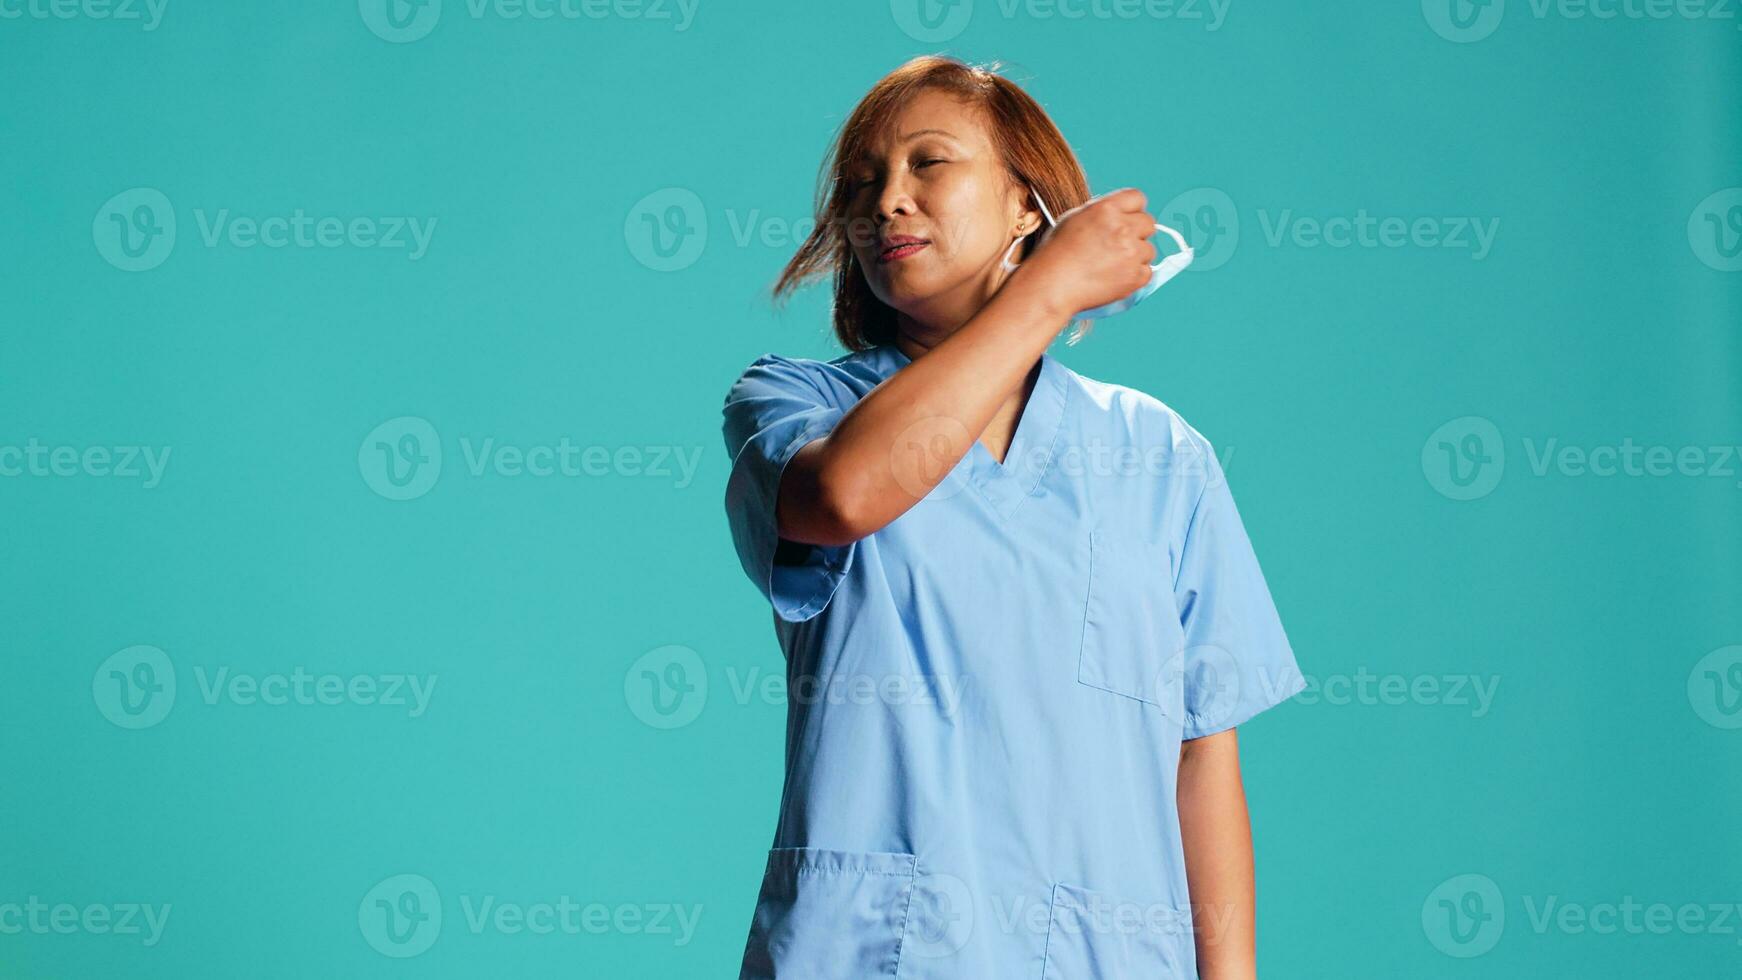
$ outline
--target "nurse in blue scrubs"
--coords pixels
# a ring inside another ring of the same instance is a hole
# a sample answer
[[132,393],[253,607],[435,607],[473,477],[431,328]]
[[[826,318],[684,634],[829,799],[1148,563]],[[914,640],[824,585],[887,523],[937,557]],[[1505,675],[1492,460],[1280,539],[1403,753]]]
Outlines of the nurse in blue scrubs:
[[725,499],[731,534],[745,572],[770,604],[789,679],[784,794],[742,961],[741,979],[1101,980],[1255,977],[1251,841],[1235,746],[1236,727],[1305,686],[1211,443],[1154,396],[1077,374],[1048,351],[1077,316],[1142,292],[1158,255],[1144,195],[1130,188],[1092,199],[1073,152],[1039,105],[995,71],[924,56],[883,78],[847,119],[826,167],[821,219],[776,286],[780,294],[818,275],[833,276],[835,333],[849,353],[826,361],[766,354],[749,365],[724,398],[724,437],[733,460]]

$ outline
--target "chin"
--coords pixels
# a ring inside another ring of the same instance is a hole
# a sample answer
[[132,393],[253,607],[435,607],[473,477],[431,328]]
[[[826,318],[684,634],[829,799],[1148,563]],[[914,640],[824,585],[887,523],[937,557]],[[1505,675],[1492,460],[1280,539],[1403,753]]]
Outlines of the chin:
[[903,269],[891,277],[885,269],[880,275],[881,281],[872,285],[872,293],[885,304],[899,311],[906,312],[911,308],[920,305],[938,292],[936,285]]

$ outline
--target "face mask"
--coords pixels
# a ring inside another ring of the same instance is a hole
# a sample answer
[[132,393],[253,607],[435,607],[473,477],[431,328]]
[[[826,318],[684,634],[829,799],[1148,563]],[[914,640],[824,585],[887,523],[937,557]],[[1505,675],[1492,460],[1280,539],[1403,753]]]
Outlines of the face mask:
[[[1132,308],[1189,265],[1195,254],[1179,232],[1157,223],[1156,230],[1167,233],[1181,250],[1163,259],[1151,267],[1151,274],[1148,281],[1126,297],[1076,314],[1072,319],[1098,319],[1116,315]],[[1006,276],[1020,266],[1009,261],[1010,254],[1024,238],[1018,238],[1007,251],[1000,262]],[[1048,225],[1047,232],[1057,225],[1043,199],[1031,190]]]

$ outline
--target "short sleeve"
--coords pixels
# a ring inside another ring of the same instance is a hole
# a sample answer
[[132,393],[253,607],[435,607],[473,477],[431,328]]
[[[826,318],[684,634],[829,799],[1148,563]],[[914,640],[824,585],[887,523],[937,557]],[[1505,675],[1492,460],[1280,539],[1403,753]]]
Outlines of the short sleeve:
[[1306,686],[1214,450],[1204,440],[1202,468],[1207,478],[1188,521],[1180,551],[1174,591],[1185,635],[1183,674],[1186,714],[1182,739],[1198,738],[1232,728],[1301,691]]
[[783,621],[803,622],[823,610],[850,568],[858,543],[822,547],[779,538],[775,511],[781,476],[788,461],[807,443],[828,434],[846,412],[834,404],[812,373],[798,360],[770,353],[755,360],[729,389],[723,404],[723,434],[732,462],[725,495],[725,505],[734,546],[743,569]]

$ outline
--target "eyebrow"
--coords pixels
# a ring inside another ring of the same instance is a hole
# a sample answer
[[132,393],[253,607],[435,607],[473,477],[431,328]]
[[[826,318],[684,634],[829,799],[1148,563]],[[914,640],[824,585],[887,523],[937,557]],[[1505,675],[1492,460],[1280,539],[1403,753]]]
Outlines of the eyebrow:
[[[898,142],[905,143],[923,135],[933,134],[945,136],[960,143],[962,139],[947,131],[935,128],[923,128],[899,137]],[[856,164],[878,158],[873,154],[861,147],[854,162]]]
[[958,138],[952,134],[944,130],[933,128],[919,129],[900,138],[904,142],[910,140],[922,135],[929,134],[939,134],[954,139]]

